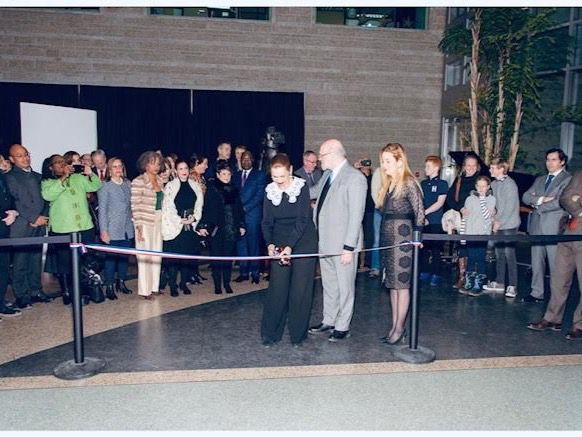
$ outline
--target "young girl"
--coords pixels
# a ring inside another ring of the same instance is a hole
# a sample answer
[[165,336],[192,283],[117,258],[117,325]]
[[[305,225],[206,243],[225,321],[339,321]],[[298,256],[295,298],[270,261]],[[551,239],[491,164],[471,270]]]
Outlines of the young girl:
[[[492,231],[492,226],[494,221],[496,201],[490,190],[491,180],[486,176],[478,176],[475,185],[476,191],[472,191],[465,201],[464,208],[461,209],[464,223],[464,234],[469,235],[489,235]],[[487,241],[477,241],[473,242],[467,241],[467,248],[468,258],[467,269],[465,276],[465,281],[463,287],[459,289],[460,293],[472,296],[477,296],[481,295],[483,286],[486,282],[486,268],[485,261]]]

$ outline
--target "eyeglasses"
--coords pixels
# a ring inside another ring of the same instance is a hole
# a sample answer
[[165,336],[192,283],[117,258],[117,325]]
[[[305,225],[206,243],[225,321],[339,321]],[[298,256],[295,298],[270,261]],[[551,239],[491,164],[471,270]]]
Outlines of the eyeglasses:
[[27,152],[23,154],[11,155],[13,158],[21,158],[30,157],[30,153]]

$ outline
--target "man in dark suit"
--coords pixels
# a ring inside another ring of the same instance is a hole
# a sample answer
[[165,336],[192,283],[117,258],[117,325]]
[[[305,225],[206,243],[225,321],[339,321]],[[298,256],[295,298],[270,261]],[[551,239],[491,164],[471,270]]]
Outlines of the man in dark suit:
[[[15,208],[19,214],[15,222],[11,227],[10,234],[11,238],[34,237],[44,236],[48,218],[48,207],[41,195],[41,175],[32,170],[30,154],[26,148],[19,144],[15,144],[10,147],[9,153],[13,166],[12,170],[6,174],[6,179],[15,203]],[[42,292],[41,274],[42,260],[42,246],[32,246],[15,249],[13,255],[13,291],[16,298],[16,303],[19,308],[28,308],[33,302],[47,302],[52,300]]]
[[[9,228],[14,222],[18,214],[14,209],[14,201],[10,193],[4,174],[0,172],[0,239],[8,238],[10,233]],[[10,261],[10,252],[9,247],[0,246],[0,316],[5,317],[15,317],[21,314],[19,310],[9,308],[5,306],[5,295],[8,284]]]
[[305,180],[306,180],[307,184],[310,189],[318,183],[321,178],[323,174],[322,170],[316,166],[318,161],[316,153],[310,150],[304,152],[303,157],[303,166],[295,172],[295,175]]
[[[554,148],[546,151],[546,167],[549,174],[538,177],[522,197],[523,202],[534,208],[529,220],[528,231],[530,235],[557,235],[560,230],[560,224],[566,217],[568,213],[560,206],[559,198],[572,177],[565,169],[568,157],[561,149]],[[532,281],[531,286],[531,293],[522,299],[523,302],[535,303],[544,301],[544,278],[547,258],[551,276],[554,275],[556,244],[532,244],[531,249]]]
[[[254,159],[251,151],[245,151],[241,157],[241,164],[242,170],[236,173],[234,177],[234,182],[239,190],[242,204],[245,213],[246,233],[237,243],[237,252],[238,256],[258,256],[260,252],[260,246],[262,238],[261,231],[262,208],[266,182],[266,176],[264,172],[253,168]],[[260,265],[259,261],[240,261],[240,274],[235,280],[235,282],[241,282],[249,279],[249,275],[253,283],[259,283],[260,279]]]

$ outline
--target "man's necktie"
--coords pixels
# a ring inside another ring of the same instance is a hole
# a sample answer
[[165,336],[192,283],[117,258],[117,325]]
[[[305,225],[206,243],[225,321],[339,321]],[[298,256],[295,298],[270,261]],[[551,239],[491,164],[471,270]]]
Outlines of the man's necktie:
[[310,182],[310,186],[313,186],[315,184],[313,176],[313,173],[308,173],[308,175]]
[[247,179],[247,172],[245,171],[243,171],[242,175],[241,184],[241,188],[244,187]]
[[316,217],[317,225],[319,228],[319,217],[320,211],[324,202],[331,185],[331,174],[326,180],[318,201],[317,208],[317,215]]
[[548,174],[545,184],[545,190],[543,191],[547,191],[552,181],[555,176],[550,174],[549,176]]

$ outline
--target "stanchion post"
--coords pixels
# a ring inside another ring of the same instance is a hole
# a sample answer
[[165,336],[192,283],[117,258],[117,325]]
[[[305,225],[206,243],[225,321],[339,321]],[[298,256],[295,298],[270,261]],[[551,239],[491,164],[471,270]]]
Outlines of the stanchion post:
[[57,377],[62,379],[73,380],[85,378],[92,376],[100,372],[104,368],[106,364],[104,360],[97,358],[84,357],[84,349],[83,326],[80,280],[79,244],[80,242],[79,234],[76,232],[71,234],[71,243],[73,292],[72,301],[74,345],[74,359],[61,363],[54,369],[53,374]]
[[435,353],[430,349],[418,345],[418,338],[419,316],[418,308],[419,304],[418,293],[419,267],[418,269],[420,244],[422,241],[422,236],[420,231],[413,231],[413,255],[412,278],[411,288],[410,329],[410,337],[409,346],[402,346],[394,352],[394,356],[398,359],[402,361],[415,364],[428,363],[435,360]]
[[419,306],[418,297],[419,267],[418,268],[419,260],[419,244],[422,240],[420,231],[414,231],[412,240],[414,244],[413,247],[413,259],[411,299],[410,338],[409,345],[411,350],[416,350],[418,346],[418,304]]
[[75,363],[79,364],[84,362],[83,322],[82,314],[81,293],[80,294],[79,248],[74,246],[80,242],[78,233],[73,233],[71,238],[72,246],[71,244],[73,293],[72,298],[73,321],[74,341],[74,357]]

